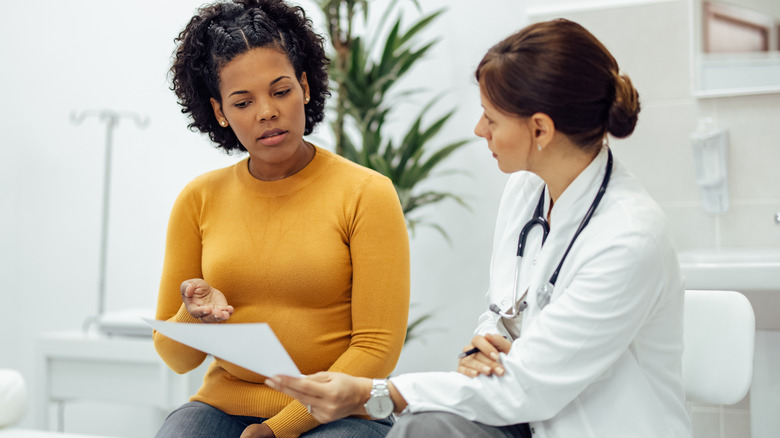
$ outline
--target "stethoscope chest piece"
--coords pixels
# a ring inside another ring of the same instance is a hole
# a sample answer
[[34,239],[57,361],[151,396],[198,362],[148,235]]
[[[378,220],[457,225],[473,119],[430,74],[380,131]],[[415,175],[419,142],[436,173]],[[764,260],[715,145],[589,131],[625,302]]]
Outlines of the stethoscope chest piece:
[[537,305],[539,309],[542,309],[548,305],[551,299],[552,294],[554,290],[554,285],[547,281],[544,285],[540,286],[537,292]]

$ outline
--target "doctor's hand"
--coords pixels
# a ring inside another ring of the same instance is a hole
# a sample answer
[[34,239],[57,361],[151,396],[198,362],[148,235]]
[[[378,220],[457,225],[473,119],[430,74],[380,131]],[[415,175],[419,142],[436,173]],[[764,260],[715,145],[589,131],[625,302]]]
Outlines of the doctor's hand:
[[203,279],[196,278],[196,279],[185,280],[180,287],[181,296],[184,304],[188,312],[194,317],[199,319],[205,323],[215,323],[222,322],[230,318],[234,310],[232,306],[228,305],[226,298],[220,291],[212,287]]
[[470,377],[475,377],[482,373],[487,376],[494,375],[501,376],[505,373],[502,365],[499,361],[499,353],[507,353],[511,350],[512,343],[504,337],[498,334],[489,333],[484,336],[478,335],[473,337],[471,343],[462,350],[465,352],[473,348],[477,348],[479,352],[467,356],[459,359],[457,371],[460,373]]

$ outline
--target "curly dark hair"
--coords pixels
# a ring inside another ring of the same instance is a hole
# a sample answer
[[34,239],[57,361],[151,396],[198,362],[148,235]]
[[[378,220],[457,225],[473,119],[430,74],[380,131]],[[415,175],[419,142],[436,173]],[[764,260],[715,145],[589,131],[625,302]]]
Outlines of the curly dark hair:
[[183,113],[188,114],[192,121],[188,127],[206,134],[220,148],[229,154],[235,150],[246,151],[232,130],[220,127],[214,115],[210,101],[211,97],[221,102],[219,90],[219,73],[221,68],[234,58],[254,48],[273,47],[285,53],[293,67],[298,80],[306,73],[310,94],[310,101],[305,107],[306,121],[304,135],[310,134],[316,125],[323,120],[326,100],[330,93],[328,89],[328,67],[330,60],[326,57],[323,45],[323,37],[313,31],[312,24],[301,7],[287,5],[281,0],[233,0],[202,6],[174,41],[177,45],[171,70],[172,80],[171,88],[176,94]]

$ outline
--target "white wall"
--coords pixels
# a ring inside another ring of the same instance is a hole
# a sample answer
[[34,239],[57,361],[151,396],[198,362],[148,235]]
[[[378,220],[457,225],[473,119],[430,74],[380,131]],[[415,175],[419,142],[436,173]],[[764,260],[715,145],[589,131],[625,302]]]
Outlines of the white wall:
[[[0,276],[3,282],[2,301],[8,303],[6,316],[0,320],[0,367],[18,368],[24,374],[32,395],[38,387],[34,373],[35,340],[40,332],[80,328],[83,321],[97,312],[97,287],[105,125],[93,117],[76,127],[69,122],[70,111],[107,108],[149,115],[150,127],[139,131],[130,120],[122,120],[115,132],[112,202],[108,265],[108,309],[136,306],[154,306],[168,212],[172,201],[185,182],[203,171],[235,161],[211,149],[199,136],[188,132],[165,80],[174,37],[195,9],[196,2],[114,1],[85,0],[70,2],[15,2],[5,5],[7,15],[15,18],[0,28],[1,87],[5,103],[0,111],[3,139],[0,145]],[[34,415],[31,411],[22,424],[30,426]]]
[[[107,310],[155,306],[168,213],[177,192],[194,176],[237,161],[213,149],[204,138],[188,130],[166,80],[174,38],[198,6],[201,0],[133,1],[78,0],[67,2],[45,0],[41,2],[14,2],[5,6],[4,15],[13,18],[0,27],[0,88],[6,104],[0,108],[0,270],[5,314],[0,320],[0,367],[16,368],[24,374],[33,395],[38,386],[34,373],[35,338],[42,332],[77,329],[97,311],[98,270],[105,125],[97,118],[88,118],[79,126],[69,123],[70,112],[91,109],[129,111],[150,117],[150,125],[141,131],[130,119],[122,119],[115,132],[107,278]],[[425,339],[409,343],[396,370],[401,371],[453,369],[457,354],[470,338],[486,286],[494,214],[504,179],[482,142],[476,141],[451,158],[450,167],[466,169],[472,176],[446,176],[435,182],[467,198],[472,212],[450,203],[427,211],[427,218],[442,225],[452,237],[451,246],[433,229],[419,228],[412,241],[412,314],[435,312]],[[436,22],[430,34],[445,37],[409,83],[447,93],[439,108],[456,106],[458,111],[440,142],[470,137],[480,110],[473,70],[486,48],[525,24],[520,3],[510,0],[491,0],[491,8],[474,8],[472,2],[422,1],[426,13],[445,6],[450,10]],[[148,437],[155,426],[139,427],[147,414],[121,406],[73,404],[66,407],[66,431]],[[326,124],[309,139],[327,147],[329,136]],[[317,25],[321,20],[318,11],[311,0],[301,2]],[[21,426],[32,427],[33,413],[28,413]]]

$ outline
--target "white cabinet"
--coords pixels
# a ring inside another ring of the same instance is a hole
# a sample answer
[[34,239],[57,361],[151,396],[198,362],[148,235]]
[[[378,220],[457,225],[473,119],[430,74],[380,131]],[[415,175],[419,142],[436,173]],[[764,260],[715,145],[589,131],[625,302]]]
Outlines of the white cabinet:
[[155,351],[150,337],[140,337],[108,336],[95,333],[74,331],[42,334],[37,341],[38,368],[34,414],[37,428],[48,430],[62,430],[62,423],[61,414],[55,422],[51,421],[52,408],[59,408],[59,414],[69,401],[85,400],[125,403],[150,407],[157,413],[160,422],[172,410],[188,400],[198,389],[210,360],[194,371],[183,375],[176,374],[165,365]]

